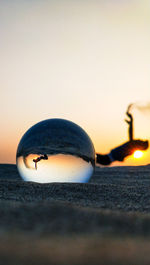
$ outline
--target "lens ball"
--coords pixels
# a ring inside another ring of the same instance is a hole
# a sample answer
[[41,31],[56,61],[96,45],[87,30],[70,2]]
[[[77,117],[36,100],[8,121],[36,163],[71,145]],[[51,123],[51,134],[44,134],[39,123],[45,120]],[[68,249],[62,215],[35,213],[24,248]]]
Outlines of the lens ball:
[[78,182],[83,183],[88,182],[93,173],[94,168],[95,164],[95,152],[93,144],[90,138],[87,134],[81,127],[74,123],[70,121],[62,119],[49,119],[40,122],[31,127],[23,136],[18,146],[16,158],[17,166],[20,175],[24,181],[29,181],[42,183],[57,182]]

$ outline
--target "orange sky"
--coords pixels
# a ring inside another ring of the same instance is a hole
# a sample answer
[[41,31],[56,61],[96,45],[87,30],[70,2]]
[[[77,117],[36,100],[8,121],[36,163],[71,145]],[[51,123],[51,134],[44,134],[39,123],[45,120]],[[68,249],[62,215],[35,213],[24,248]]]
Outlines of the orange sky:
[[[27,129],[41,120],[55,117],[69,119],[81,126],[90,136],[97,152],[106,153],[116,146],[127,140],[127,126],[124,121],[126,109],[129,103],[140,101],[150,101],[150,81],[149,77],[150,61],[150,41],[149,28],[150,24],[148,0],[108,0],[104,1],[90,0],[82,0],[78,1],[72,0],[50,0],[12,1],[1,1],[0,16],[0,33],[1,37],[0,48],[0,67],[1,71],[0,80],[0,90],[1,94],[0,101],[1,123],[0,152],[0,163],[15,163],[16,150],[20,139]],[[135,127],[135,138],[150,139],[150,115],[146,116],[134,109]],[[120,165],[143,164],[150,164],[150,150],[140,160],[130,158]]]

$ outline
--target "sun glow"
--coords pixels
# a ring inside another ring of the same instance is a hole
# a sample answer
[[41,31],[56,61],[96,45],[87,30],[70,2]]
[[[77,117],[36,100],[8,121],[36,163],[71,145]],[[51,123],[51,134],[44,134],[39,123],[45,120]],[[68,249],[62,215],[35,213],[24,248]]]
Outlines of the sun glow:
[[143,152],[139,150],[135,151],[133,155],[135,159],[136,158],[137,159],[142,157],[143,156]]

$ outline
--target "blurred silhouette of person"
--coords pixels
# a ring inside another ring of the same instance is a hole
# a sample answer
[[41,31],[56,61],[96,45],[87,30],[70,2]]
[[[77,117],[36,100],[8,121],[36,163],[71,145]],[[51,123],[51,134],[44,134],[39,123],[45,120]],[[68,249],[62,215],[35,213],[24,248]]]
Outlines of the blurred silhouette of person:
[[35,159],[33,159],[33,161],[35,164],[35,168],[37,171],[37,163],[42,160],[48,160],[48,156],[45,154],[43,155],[42,155],[38,157]]
[[125,119],[126,123],[127,122],[129,126],[129,132],[128,130],[129,134],[129,141],[132,141],[133,139],[133,117],[131,113],[129,111],[132,105],[133,104],[130,104],[127,110],[126,114],[129,118],[129,120]]
[[96,160],[97,163],[103,165],[109,165],[114,161],[123,161],[126,157],[131,155],[137,150],[147,150],[149,146],[149,142],[147,140],[145,141],[139,139],[137,140],[133,140],[133,117],[131,113],[129,112],[132,105],[131,103],[128,107],[126,114],[129,118],[129,120],[125,120],[129,125],[129,141],[124,143],[121,145],[111,150],[109,154],[104,154],[106,155],[100,154],[95,154],[97,155]]

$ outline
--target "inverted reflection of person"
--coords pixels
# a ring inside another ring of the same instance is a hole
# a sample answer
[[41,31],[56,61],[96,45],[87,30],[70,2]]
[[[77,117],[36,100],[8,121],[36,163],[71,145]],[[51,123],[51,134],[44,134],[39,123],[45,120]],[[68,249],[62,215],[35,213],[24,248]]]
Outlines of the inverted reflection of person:
[[45,154],[43,155],[42,155],[38,157],[35,159],[33,159],[33,161],[35,164],[35,168],[37,171],[37,163],[42,160],[48,160],[48,156]]
[[129,113],[129,107],[131,106],[129,106],[127,111],[126,114],[129,118],[129,120],[125,119],[126,123],[127,122],[129,126],[129,141],[132,141],[133,139],[133,117],[131,113]]

